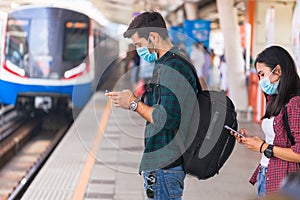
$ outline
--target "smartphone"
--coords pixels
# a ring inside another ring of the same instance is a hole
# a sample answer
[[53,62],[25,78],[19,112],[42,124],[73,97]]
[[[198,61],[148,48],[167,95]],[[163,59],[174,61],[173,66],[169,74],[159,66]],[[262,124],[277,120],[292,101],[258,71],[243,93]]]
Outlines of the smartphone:
[[237,135],[241,137],[245,137],[245,135],[233,129],[227,125],[226,125],[223,127],[231,131],[232,131],[237,134]]
[[106,88],[105,93],[108,93],[110,91],[107,89]]

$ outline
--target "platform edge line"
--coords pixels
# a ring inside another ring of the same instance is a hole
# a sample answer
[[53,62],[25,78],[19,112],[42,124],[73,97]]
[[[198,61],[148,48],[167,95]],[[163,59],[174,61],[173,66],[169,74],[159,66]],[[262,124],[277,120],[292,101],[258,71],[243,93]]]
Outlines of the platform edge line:
[[72,200],[83,200],[89,181],[90,177],[92,173],[93,169],[96,159],[96,157],[105,128],[106,128],[109,117],[111,110],[111,103],[112,102],[108,101],[104,111],[103,115],[99,124],[98,132],[93,144],[93,145],[88,154],[88,156],[85,163],[83,168],[81,174],[74,192]]

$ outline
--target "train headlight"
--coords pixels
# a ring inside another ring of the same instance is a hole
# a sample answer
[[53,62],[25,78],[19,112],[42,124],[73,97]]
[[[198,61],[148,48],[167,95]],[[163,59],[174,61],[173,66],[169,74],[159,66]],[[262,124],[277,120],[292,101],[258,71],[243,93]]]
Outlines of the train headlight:
[[81,64],[74,68],[69,70],[64,73],[64,78],[66,78],[66,79],[75,77],[83,73],[86,69],[86,63],[81,63]]

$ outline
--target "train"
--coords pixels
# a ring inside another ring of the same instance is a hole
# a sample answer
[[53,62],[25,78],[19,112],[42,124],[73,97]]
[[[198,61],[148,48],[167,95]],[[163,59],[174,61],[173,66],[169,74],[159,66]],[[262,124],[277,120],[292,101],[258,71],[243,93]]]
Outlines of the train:
[[[6,27],[1,55],[0,78],[0,103],[3,105],[13,105],[20,110],[28,110],[39,109],[48,110],[56,108],[83,108],[89,100],[91,96],[99,87],[100,78],[110,66],[119,56],[119,41],[111,37],[105,32],[105,28],[101,24],[82,12],[69,9],[49,6],[24,6],[8,13],[6,21]],[[104,76],[109,79],[108,75]]]

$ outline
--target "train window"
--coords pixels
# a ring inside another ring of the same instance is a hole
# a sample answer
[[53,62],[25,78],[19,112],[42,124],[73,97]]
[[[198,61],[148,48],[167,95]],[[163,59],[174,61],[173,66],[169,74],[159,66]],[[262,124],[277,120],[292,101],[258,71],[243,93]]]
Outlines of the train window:
[[65,23],[65,36],[63,57],[64,61],[82,61],[86,58],[88,50],[88,23],[86,22],[76,22],[70,21]]
[[7,24],[8,24],[7,28],[6,43],[5,56],[7,60],[8,60],[15,65],[21,68],[22,68],[26,67],[24,66],[26,62],[26,58],[28,54],[28,46],[29,26],[29,20],[17,19],[19,20],[13,19],[9,19]]

